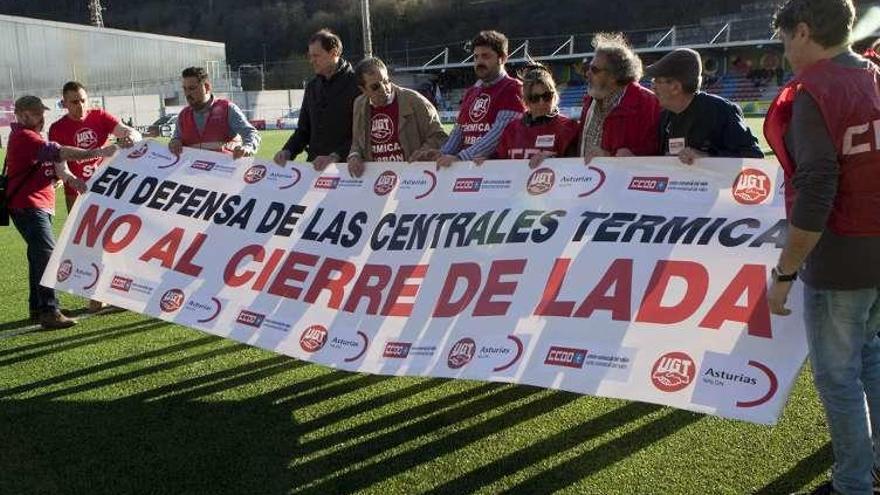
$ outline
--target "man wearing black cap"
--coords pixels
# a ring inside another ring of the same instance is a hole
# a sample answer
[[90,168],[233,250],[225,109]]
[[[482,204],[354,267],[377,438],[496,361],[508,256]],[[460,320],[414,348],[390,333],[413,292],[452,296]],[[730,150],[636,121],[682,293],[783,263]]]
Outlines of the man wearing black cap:
[[700,55],[694,50],[682,48],[671,52],[646,69],[646,75],[653,79],[655,92],[663,109],[660,119],[660,135],[661,153],[668,155],[677,155],[684,164],[693,164],[696,159],[707,156],[722,157],[763,158],[758,142],[745,123],[742,111],[738,105],[717,95],[711,95],[700,91],[702,66]]
[[[55,206],[55,182],[59,179],[76,187],[81,193],[84,188],[82,181],[67,171],[64,162],[70,160],[83,160],[112,156],[116,149],[115,145],[89,150],[58,145],[54,142],[46,142],[40,134],[44,124],[44,112],[48,109],[37,96],[24,96],[15,101],[14,110],[17,122],[11,124],[5,167],[8,178],[6,199],[11,220],[27,245],[27,256],[29,272],[29,306],[31,320],[46,329],[58,329],[73,326],[76,322],[60,313],[54,291],[39,284],[54,247],[54,239],[51,225]],[[56,174],[56,162],[64,169],[61,175]]]

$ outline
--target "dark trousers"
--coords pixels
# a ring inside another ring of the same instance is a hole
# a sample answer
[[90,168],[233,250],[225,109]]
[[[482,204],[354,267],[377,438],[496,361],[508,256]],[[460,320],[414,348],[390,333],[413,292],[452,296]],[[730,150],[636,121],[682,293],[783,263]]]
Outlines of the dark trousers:
[[58,302],[54,290],[40,285],[40,281],[52,254],[55,244],[52,228],[52,216],[48,211],[32,208],[11,210],[10,215],[13,223],[27,245],[27,256],[29,272],[29,308],[31,313],[38,313],[58,309]]

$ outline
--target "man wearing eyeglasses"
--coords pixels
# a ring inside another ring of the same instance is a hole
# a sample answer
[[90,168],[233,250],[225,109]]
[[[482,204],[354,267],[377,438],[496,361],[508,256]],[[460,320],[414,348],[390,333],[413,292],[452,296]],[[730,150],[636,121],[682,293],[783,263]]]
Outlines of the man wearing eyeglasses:
[[385,64],[379,58],[366,58],[355,67],[355,76],[362,94],[354,101],[352,132],[352,148],[347,158],[349,171],[352,176],[359,177],[363,174],[365,161],[413,161],[426,160],[436,153],[447,137],[434,106],[418,92],[397,86],[390,81]]
[[322,170],[332,163],[339,162],[347,155],[351,147],[351,138],[353,102],[360,93],[351,64],[341,57],[343,52],[342,41],[339,36],[327,29],[321,29],[310,38],[308,46],[309,61],[316,75],[307,83],[296,130],[274,158],[274,162],[281,166],[304,151],[307,151],[307,159],[316,170]]
[[657,155],[659,151],[657,128],[660,112],[660,105],[654,93],[639,84],[642,73],[642,62],[628,44],[622,34],[597,34],[592,43],[596,53],[590,64],[585,64],[585,76],[590,87],[584,99],[580,121],[580,154],[587,163],[598,156],[646,156]]
[[454,161],[465,161],[492,155],[506,126],[521,116],[525,109],[522,99],[522,82],[507,75],[504,66],[508,58],[508,40],[503,34],[496,31],[481,31],[472,42],[474,58],[474,69],[479,81],[467,91],[463,98],[456,125],[447,141],[440,151],[441,155],[437,159],[437,168],[449,167]]
[[702,66],[700,55],[692,49],[683,48],[674,50],[646,69],[647,75],[653,79],[655,92],[663,109],[659,126],[661,154],[678,156],[684,164],[693,164],[696,159],[707,156],[724,157],[763,158],[757,139],[750,131],[744,120],[742,111],[738,105],[719,96],[700,91]]

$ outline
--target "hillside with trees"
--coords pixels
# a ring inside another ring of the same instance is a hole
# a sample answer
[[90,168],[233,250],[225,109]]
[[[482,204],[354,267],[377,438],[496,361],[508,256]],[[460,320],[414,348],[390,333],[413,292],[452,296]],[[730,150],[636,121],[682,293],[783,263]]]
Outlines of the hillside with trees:
[[[500,30],[512,38],[589,33],[603,30],[638,29],[697,23],[705,17],[740,12],[743,2],[735,0],[714,0],[710,2],[687,0],[670,2],[665,0],[558,0],[541,2],[528,0],[371,0],[374,52],[381,56],[393,56],[405,50],[448,44],[460,46],[480,29],[491,28]],[[308,36],[321,27],[331,27],[343,37],[349,57],[357,59],[362,52],[359,0],[254,0],[247,2],[228,0],[190,0],[186,2],[163,0],[102,0],[104,23],[108,27],[226,42],[229,64],[270,62],[266,86],[271,87],[307,71],[304,56]],[[87,0],[41,0],[13,1],[0,1],[0,13],[87,24],[89,19]]]

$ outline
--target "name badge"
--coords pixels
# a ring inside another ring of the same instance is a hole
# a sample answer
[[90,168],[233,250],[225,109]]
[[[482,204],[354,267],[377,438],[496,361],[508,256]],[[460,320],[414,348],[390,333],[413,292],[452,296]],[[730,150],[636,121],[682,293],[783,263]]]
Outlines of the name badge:
[[686,145],[685,138],[670,138],[668,141],[668,149],[670,155],[678,155],[682,151],[683,151]]
[[555,143],[555,134],[549,135],[541,135],[537,136],[535,146],[537,148],[552,148]]

